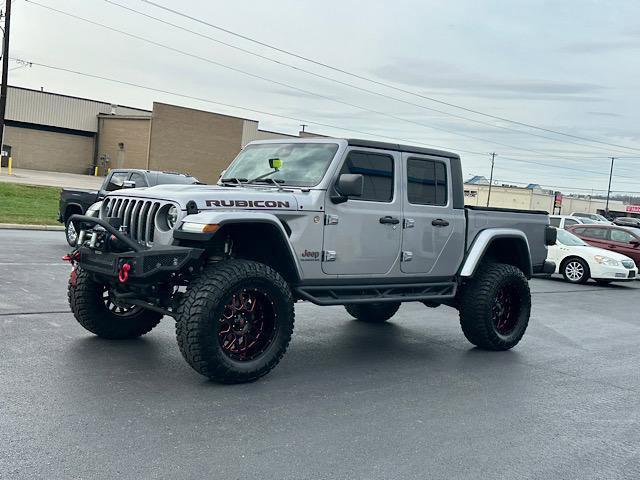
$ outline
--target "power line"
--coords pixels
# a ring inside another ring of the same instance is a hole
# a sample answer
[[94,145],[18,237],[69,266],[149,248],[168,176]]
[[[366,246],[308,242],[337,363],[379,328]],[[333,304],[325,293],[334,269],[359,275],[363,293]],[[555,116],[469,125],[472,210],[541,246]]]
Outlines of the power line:
[[[415,140],[395,137],[378,133],[373,133],[361,130],[285,115],[279,114],[242,106],[235,105],[205,98],[181,93],[169,90],[152,87],[122,80],[115,79],[100,75],[92,74],[71,69],[37,62],[29,61],[13,58],[13,60],[49,69],[78,75],[147,90],[152,91],[226,107],[270,116],[295,121],[299,123],[311,124],[324,127],[336,129],[369,136],[382,138],[439,149],[446,150],[448,148],[438,145],[429,144]],[[600,172],[573,168],[560,165],[547,164],[512,158],[513,157],[501,157],[506,159],[522,163],[529,163],[540,166],[572,170],[600,175]],[[455,150],[473,155],[486,156],[485,153],[460,149]]]
[[[351,132],[376,138],[381,138],[433,148],[446,150],[448,148],[442,146],[429,144],[411,139],[400,138],[378,133],[374,133],[316,121],[287,115],[279,114],[242,106],[217,101],[206,98],[181,93],[169,90],[157,88],[95,74],[92,74],[71,69],[42,63],[23,60],[14,58],[13,60],[29,64],[30,65],[73,74],[86,77],[160,93],[216,105],[260,114],[288,120]],[[485,153],[456,149],[459,151],[466,153],[485,156]],[[612,190],[612,192],[621,193],[640,193],[626,190]],[[574,187],[557,187],[577,190],[580,188]],[[544,165],[549,167],[560,168],[558,165]],[[596,191],[596,189],[583,189],[590,190]],[[514,183],[523,183],[521,182],[511,182]]]
[[352,77],[369,82],[407,94],[419,97],[426,100],[479,115],[514,124],[567,137],[604,145],[611,147],[623,148],[629,150],[640,151],[640,148],[630,147],[581,136],[571,134],[538,126],[531,124],[494,115],[444,101],[408,90],[380,81],[376,80],[327,64],[255,39],[250,37],[213,24],[200,19],[149,0],[139,0],[142,2],[163,10],[180,16],[245,40],[274,50],[279,52]]
[[[429,107],[358,86],[351,83],[346,82],[298,67],[244,48],[237,46],[202,33],[168,21],[111,0],[103,0],[109,4],[118,7],[122,9],[189,33],[227,47],[282,66],[319,78],[360,91],[380,97],[433,112],[494,128],[501,129],[545,139],[555,142],[563,142],[589,148],[596,148],[604,151],[603,147],[594,146],[568,140],[564,140],[521,130],[476,119]],[[594,158],[609,158],[604,156]],[[611,153],[610,148],[606,152]]]
[[[30,0],[24,0],[29,3],[51,11],[127,36],[161,48],[193,58],[251,77],[320,98],[379,115],[420,126],[446,132],[450,134],[499,145],[524,151],[538,153],[548,158],[554,157],[564,159],[574,160],[574,158],[565,158],[556,155],[552,157],[546,153],[535,150],[518,147],[507,144],[501,142],[497,142],[441,128],[414,121],[358,105],[301,88],[233,67],[224,64],[210,59],[151,40],[141,36],[82,17]],[[536,163],[523,160],[516,160],[525,163]],[[589,173],[599,173],[594,171],[582,170]],[[477,152],[473,152],[473,154],[484,154]],[[540,164],[546,166],[552,166],[547,164]]]
[[[248,107],[240,106],[200,97],[148,86],[95,74],[88,73],[62,67],[55,66],[33,61],[28,61],[33,66],[79,75],[90,78],[98,79],[128,86],[188,99],[216,105],[284,119],[302,123],[309,124],[351,132],[376,138],[381,138],[438,149],[447,150],[447,147],[429,144],[410,139],[399,138],[377,133],[373,133],[311,120],[302,118],[268,112]],[[482,153],[458,149],[458,151],[478,155]]]

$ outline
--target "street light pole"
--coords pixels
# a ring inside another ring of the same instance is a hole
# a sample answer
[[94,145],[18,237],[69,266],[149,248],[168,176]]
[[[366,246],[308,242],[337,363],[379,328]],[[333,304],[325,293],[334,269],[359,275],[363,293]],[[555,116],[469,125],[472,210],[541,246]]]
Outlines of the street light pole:
[[493,178],[494,166],[496,153],[492,151],[491,156],[492,156],[491,163],[491,170],[490,177],[488,194],[487,203],[487,207],[489,207],[490,203],[490,199],[492,186]]
[[12,1],[9,0],[5,2],[6,4],[5,19],[3,40],[2,59],[2,74],[0,88],[0,150],[4,149],[4,143],[5,117],[7,96],[8,82],[9,54],[10,25],[11,7]]
[[611,159],[611,163],[609,179],[606,203],[605,212],[608,218],[609,215],[609,204],[611,188],[613,170],[614,166],[615,157],[610,157]]

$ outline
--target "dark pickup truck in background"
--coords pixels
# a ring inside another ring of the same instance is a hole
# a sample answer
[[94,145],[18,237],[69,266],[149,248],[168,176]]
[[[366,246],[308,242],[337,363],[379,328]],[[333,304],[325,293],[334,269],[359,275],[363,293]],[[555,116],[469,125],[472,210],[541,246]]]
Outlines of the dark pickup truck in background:
[[74,227],[68,220],[73,214],[85,214],[91,205],[103,199],[107,193],[124,188],[135,188],[150,187],[165,184],[200,184],[196,178],[189,175],[173,172],[152,171],[139,169],[114,169],[108,174],[99,190],[67,189],[62,190],[60,196],[58,221],[65,224],[65,232],[67,241],[71,246],[75,245],[76,235]]

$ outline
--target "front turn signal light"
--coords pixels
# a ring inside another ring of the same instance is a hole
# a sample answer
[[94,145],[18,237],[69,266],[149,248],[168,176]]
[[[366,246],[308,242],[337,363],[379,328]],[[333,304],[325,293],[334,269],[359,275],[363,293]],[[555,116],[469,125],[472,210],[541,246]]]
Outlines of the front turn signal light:
[[192,233],[213,233],[217,231],[221,226],[217,224],[202,224],[190,222],[184,222],[181,227],[181,231]]

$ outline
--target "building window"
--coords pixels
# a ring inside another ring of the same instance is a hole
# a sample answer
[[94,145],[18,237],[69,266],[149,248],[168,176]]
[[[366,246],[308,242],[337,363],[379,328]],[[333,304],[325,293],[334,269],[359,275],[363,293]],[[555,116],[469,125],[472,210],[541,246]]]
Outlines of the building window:
[[339,174],[359,174],[363,175],[363,194],[358,197],[351,197],[355,200],[383,202],[391,202],[393,198],[394,183],[393,162],[393,158],[388,155],[379,154],[364,152],[352,151],[348,155]]
[[446,166],[443,162],[416,158],[409,158],[407,162],[407,181],[408,201],[412,204],[444,206],[447,204],[447,185]]

